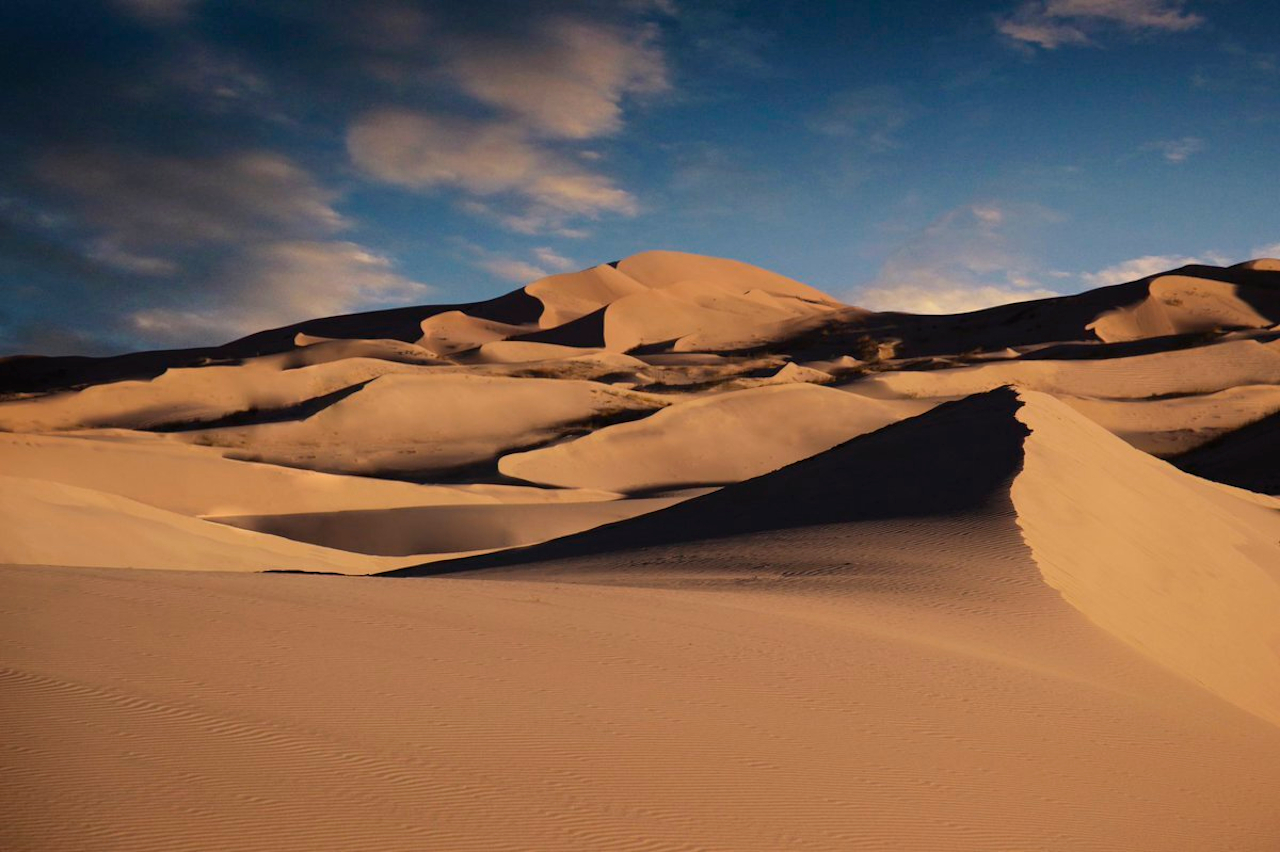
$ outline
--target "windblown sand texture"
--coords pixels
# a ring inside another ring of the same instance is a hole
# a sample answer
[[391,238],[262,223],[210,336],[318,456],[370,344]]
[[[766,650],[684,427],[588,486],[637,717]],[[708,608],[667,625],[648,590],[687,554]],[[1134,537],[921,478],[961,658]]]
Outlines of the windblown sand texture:
[[4,756],[0,761],[0,848],[18,850],[1099,850],[1276,850],[1280,840],[1280,264],[1267,258],[1228,268],[1195,266],[1077,295],[947,317],[870,313],[748,264],[672,252],[654,252],[537,282],[494,301],[316,319],[216,347],[111,357],[0,360],[0,631]]

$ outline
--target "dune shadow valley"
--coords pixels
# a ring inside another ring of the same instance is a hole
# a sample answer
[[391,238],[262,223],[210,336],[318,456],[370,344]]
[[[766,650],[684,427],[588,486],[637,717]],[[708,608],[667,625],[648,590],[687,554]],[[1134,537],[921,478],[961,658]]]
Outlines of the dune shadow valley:
[[1264,258],[1230,266],[1192,264],[1081,292],[953,314],[872,312],[746,262],[651,250],[584,270],[550,275],[493,300],[322,317],[208,347],[101,356],[12,356],[0,360],[0,590],[4,749],[0,764],[0,847],[9,850],[781,850],[1275,852],[1280,839],[1280,261]]

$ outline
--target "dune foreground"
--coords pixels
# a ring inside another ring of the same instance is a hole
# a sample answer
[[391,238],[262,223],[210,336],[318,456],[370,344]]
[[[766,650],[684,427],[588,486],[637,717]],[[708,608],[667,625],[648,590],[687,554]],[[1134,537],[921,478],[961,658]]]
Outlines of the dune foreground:
[[0,586],[4,751],[0,774],[0,846],[6,849],[1073,850],[1274,850],[1280,847],[1280,493],[1273,436],[1280,413],[1280,274],[1272,262],[1185,269],[1087,293],[946,317],[870,313],[745,263],[653,251],[594,269],[544,279],[495,301],[319,319],[212,348],[89,359],[11,359],[0,364]]

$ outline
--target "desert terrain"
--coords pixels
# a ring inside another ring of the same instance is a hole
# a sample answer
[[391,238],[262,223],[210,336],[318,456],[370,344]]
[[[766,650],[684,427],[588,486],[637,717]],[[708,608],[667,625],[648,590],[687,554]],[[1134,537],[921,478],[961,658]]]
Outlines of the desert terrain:
[[1115,286],[955,315],[877,314],[744,262],[654,250],[535,282],[494,300],[319,318],[214,346],[97,358],[20,356],[0,360],[0,626],[4,754],[0,761],[0,848],[18,850],[1088,850],[1273,852],[1280,840],[1280,260],[1188,266]]

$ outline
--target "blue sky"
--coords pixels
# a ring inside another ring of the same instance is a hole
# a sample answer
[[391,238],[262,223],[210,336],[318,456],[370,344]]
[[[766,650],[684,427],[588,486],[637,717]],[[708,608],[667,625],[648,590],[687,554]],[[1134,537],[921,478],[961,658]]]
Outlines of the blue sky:
[[526,3],[381,0],[347,4],[217,0],[10,0],[0,19],[0,353],[109,353],[144,347],[209,344],[308,317],[411,303],[472,301],[496,295],[544,274],[584,267],[656,247],[734,257],[771,268],[868,308],[955,311],[1126,280],[1195,259],[1222,264],[1280,251],[1280,12],[1270,0],[1032,0],[840,3],[637,0]]

